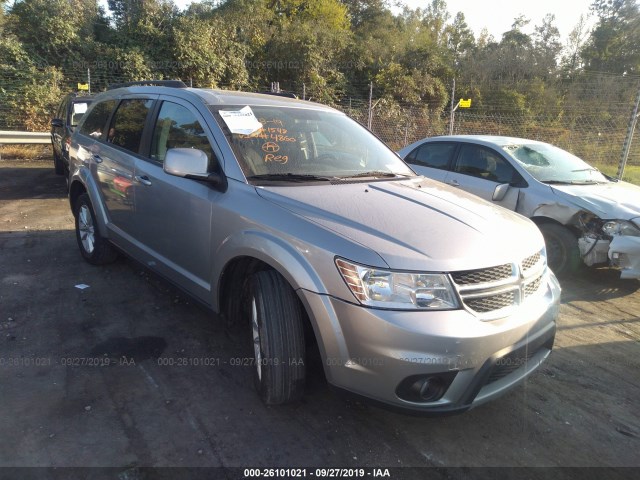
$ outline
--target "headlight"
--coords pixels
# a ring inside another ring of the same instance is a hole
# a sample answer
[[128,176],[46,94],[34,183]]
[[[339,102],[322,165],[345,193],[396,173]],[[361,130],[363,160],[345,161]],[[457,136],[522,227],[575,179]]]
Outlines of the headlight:
[[607,235],[612,236],[640,236],[640,229],[636,225],[629,221],[621,220],[613,220],[605,223],[602,228],[603,232]]
[[458,300],[448,276],[443,274],[400,272],[361,266],[341,259],[336,259],[336,264],[342,277],[353,294],[361,304],[374,307],[405,310],[447,310],[459,308]]

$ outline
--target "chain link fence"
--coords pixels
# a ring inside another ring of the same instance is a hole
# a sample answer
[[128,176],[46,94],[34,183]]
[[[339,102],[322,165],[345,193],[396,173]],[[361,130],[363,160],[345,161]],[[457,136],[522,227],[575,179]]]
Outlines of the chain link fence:
[[[584,116],[571,120],[558,120],[557,115],[537,116],[492,113],[456,112],[454,118],[453,135],[498,135],[532,139],[554,144],[577,155],[589,163],[617,168],[620,161],[630,121],[631,106],[627,109],[621,109],[618,115],[609,116],[605,118]],[[448,135],[450,130],[450,113],[428,114],[417,112],[411,108],[407,108],[391,121],[383,115],[373,115],[371,126],[372,131],[395,150],[399,149],[422,138],[440,135]],[[640,142],[635,136],[630,149],[627,165],[640,166]],[[367,110],[356,112],[346,112],[366,126],[367,124]]]
[[[599,88],[585,88],[568,96],[563,105],[542,115],[501,113],[499,105],[474,106],[470,109],[459,109],[454,113],[453,134],[481,134],[502,135],[533,139],[548,142],[570,151],[600,168],[608,167],[608,172],[614,172],[620,162],[634,105],[634,98],[640,87],[639,78],[604,76],[604,81],[599,77],[592,78],[588,86],[595,85]],[[79,65],[67,70],[46,66],[31,66],[27,69],[19,65],[0,68],[0,130],[46,131],[62,96],[77,89],[77,83],[90,83],[92,94],[102,91],[110,84],[147,78],[170,78],[170,74],[154,68],[142,68],[137,74],[131,73],[131,65]],[[399,104],[385,97],[376,97],[375,85],[372,98],[339,98],[333,105],[372,130],[395,151],[422,138],[448,134],[451,127],[450,112],[423,105]],[[636,137],[630,147],[627,166],[640,167],[640,140]],[[305,88],[300,84],[284,87],[302,97]],[[197,85],[186,78],[185,83],[197,87],[211,87],[211,85]]]

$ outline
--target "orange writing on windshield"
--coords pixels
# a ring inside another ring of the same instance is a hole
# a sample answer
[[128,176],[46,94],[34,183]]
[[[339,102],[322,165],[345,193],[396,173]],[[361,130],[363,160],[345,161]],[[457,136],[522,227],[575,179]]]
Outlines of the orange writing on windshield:
[[261,147],[262,151],[269,153],[274,153],[279,151],[280,150],[280,146],[276,143],[272,142],[266,142]]
[[278,163],[281,164],[285,164],[289,161],[287,160],[289,159],[287,155],[282,155],[267,154],[264,158],[265,163],[272,162]]

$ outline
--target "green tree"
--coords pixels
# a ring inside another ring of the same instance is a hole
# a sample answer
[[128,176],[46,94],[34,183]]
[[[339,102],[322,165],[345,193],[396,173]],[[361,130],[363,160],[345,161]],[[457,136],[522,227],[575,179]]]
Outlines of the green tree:
[[562,45],[560,41],[560,34],[558,28],[554,25],[555,17],[553,14],[547,14],[543,19],[542,24],[534,28],[535,32],[533,36],[533,45],[537,68],[539,76],[544,78],[555,73],[557,69],[558,63],[562,49]]
[[159,65],[171,57],[172,46],[170,42],[173,25],[179,15],[179,10],[171,0],[108,0],[108,4],[115,23],[117,34],[117,45],[123,48],[136,48],[143,52],[147,59],[152,60]]
[[62,73],[54,67],[39,68],[15,35],[9,34],[0,38],[0,77],[3,81],[0,85],[0,103],[4,108],[0,109],[0,124],[9,128],[25,128],[31,130],[47,130],[50,114],[59,102],[62,92],[61,85],[63,80]]
[[563,73],[567,76],[572,76],[578,73],[578,71],[583,67],[582,59],[580,54],[589,35],[589,29],[587,25],[587,18],[585,15],[581,15],[576,25],[570,33],[564,49],[564,52],[561,63]]
[[306,87],[307,94],[316,100],[327,103],[333,103],[344,90],[345,77],[340,68],[351,38],[350,26],[346,7],[336,0],[319,0],[312,2],[300,0],[282,0],[270,2],[276,14],[261,52],[257,52],[253,58],[258,68],[252,69],[252,73],[264,84],[271,81],[281,82],[283,87],[295,88],[299,91],[303,82]]
[[365,7],[363,2],[355,2],[360,4],[356,18],[352,17],[353,26],[352,28],[353,36],[347,50],[351,53],[345,63],[347,67],[344,71],[350,85],[349,94],[359,96],[367,96],[369,83],[376,74],[393,63],[403,63],[402,57],[406,50],[406,32],[405,23],[402,18],[395,16],[389,9],[374,5]]
[[31,54],[35,58],[42,64],[59,65],[78,58],[81,54],[85,42],[93,38],[94,23],[98,15],[99,9],[96,0],[20,0],[13,4],[9,11],[8,26],[10,30],[20,41]]
[[598,17],[598,21],[582,53],[585,67],[590,70],[622,74],[640,74],[640,8],[636,0],[595,0],[592,5],[592,10]]
[[405,10],[404,15],[407,34],[406,52],[404,56],[404,64],[409,65],[424,73],[447,81],[453,77],[454,58],[453,53],[449,48],[447,35],[449,15],[445,0],[432,0],[425,10],[417,9],[413,11]]
[[196,85],[206,87],[216,87],[222,84],[238,88],[248,85],[248,75],[244,60],[248,51],[247,47],[233,39],[235,32],[229,31],[228,27],[218,18],[214,17],[206,19],[192,15],[187,15],[178,19],[173,29],[173,54],[178,66],[177,71],[178,75],[185,80],[193,80]]
[[446,44],[453,57],[454,63],[454,67],[458,70],[460,64],[469,56],[473,54],[476,46],[475,38],[471,30],[466,22],[464,14],[459,11],[456,15],[452,24],[446,27],[445,32],[447,36]]
[[422,105],[428,109],[439,111],[444,107],[448,97],[445,86],[440,79],[435,78],[416,69],[410,70],[396,63],[392,63],[377,74],[374,79],[375,86],[382,96],[393,100],[399,104],[418,104]]

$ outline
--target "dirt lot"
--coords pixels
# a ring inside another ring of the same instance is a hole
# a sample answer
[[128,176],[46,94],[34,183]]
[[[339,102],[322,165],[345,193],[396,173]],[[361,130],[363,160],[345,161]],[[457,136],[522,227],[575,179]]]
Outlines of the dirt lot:
[[[473,475],[474,470],[448,470],[452,467],[497,466],[575,466],[640,467],[640,281],[620,281],[614,269],[587,270],[578,279],[563,282],[563,301],[555,350],[543,368],[522,387],[496,401],[459,416],[416,419],[340,398],[330,390],[319,372],[312,375],[303,402],[278,408],[262,406],[252,389],[249,367],[231,365],[240,352],[237,343],[226,335],[222,322],[131,260],[122,259],[107,268],[89,266],[79,255],[62,177],[54,176],[51,161],[14,161],[2,159],[0,169],[0,467],[118,466],[121,471],[141,466],[280,467],[438,467],[430,471],[445,479]],[[85,357],[109,359],[110,365],[82,365],[73,363]]]

